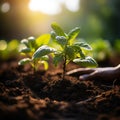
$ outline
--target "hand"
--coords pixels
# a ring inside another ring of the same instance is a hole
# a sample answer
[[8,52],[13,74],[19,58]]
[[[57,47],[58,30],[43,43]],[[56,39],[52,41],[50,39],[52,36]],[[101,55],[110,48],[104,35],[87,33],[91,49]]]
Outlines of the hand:
[[79,77],[80,80],[90,80],[95,79],[110,80],[114,80],[118,78],[120,78],[120,65],[116,66],[118,67],[114,67],[100,68],[80,68],[67,72],[67,75],[79,75],[77,74],[81,75]]

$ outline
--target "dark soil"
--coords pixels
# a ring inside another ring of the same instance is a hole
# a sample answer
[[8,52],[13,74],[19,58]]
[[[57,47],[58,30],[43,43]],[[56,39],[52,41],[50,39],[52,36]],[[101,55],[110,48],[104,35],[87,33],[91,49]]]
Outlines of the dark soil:
[[[50,65],[49,71],[45,71],[41,68],[38,72],[34,73],[32,69],[28,66],[24,67],[18,66],[16,60],[12,60],[5,62],[0,62],[0,120],[120,120],[120,80],[115,80],[108,82],[109,80],[104,81],[100,80],[86,81],[79,81],[78,76],[66,76],[63,81],[61,77],[62,71],[61,66],[56,68]],[[67,71],[72,69],[78,67],[71,63],[67,67]]]

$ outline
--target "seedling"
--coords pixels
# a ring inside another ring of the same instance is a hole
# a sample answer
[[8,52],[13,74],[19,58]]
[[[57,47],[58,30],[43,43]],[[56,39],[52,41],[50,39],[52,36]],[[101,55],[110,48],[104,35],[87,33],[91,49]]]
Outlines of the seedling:
[[30,37],[27,39],[25,39],[21,40],[21,44],[25,46],[20,49],[20,53],[25,55],[26,57],[22,59],[17,63],[20,65],[24,65],[29,63],[34,69],[34,73],[37,69],[38,70],[39,65],[43,64],[46,71],[48,68],[48,61],[47,63],[48,58],[47,54],[42,54],[38,56],[37,54],[36,56],[36,52],[37,52],[43,48],[44,48],[46,44],[46,47],[49,42],[50,38],[50,34],[44,34],[39,37],[35,39],[34,37]]
[[81,28],[77,27],[73,29],[67,34],[63,31],[63,30],[58,24],[54,22],[54,23],[51,24],[51,26],[53,30],[52,32],[51,30],[51,34],[52,42],[58,46],[60,47],[57,47],[55,52],[54,55],[53,62],[55,65],[56,67],[62,60],[63,62],[63,80],[66,72],[66,65],[71,61],[72,61],[82,66],[88,67],[89,66],[93,67],[97,66],[97,63],[96,62],[92,57],[88,56],[85,55],[84,50],[92,50],[91,46],[88,44],[84,42],[82,42],[76,39],[76,38],[78,35],[80,31],[80,29]]

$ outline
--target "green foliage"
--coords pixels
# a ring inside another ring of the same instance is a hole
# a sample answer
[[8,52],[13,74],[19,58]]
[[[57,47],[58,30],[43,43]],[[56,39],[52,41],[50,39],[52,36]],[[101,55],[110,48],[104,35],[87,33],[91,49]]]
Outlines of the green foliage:
[[0,58],[3,60],[7,60],[11,58],[13,58],[17,56],[18,52],[19,41],[15,39],[12,40],[8,42],[5,40],[0,40]]
[[51,25],[52,28],[58,36],[65,36],[65,34],[61,27],[55,22],[54,21]]
[[20,65],[24,65],[29,63],[34,69],[35,72],[38,69],[39,65],[43,64],[45,69],[48,69],[48,62],[47,64],[48,56],[46,56],[50,53],[48,49],[47,45],[49,42],[50,38],[50,34],[44,34],[38,37],[39,38],[30,37],[26,39],[21,40],[21,45],[22,47],[20,49],[20,53],[26,56],[27,57],[22,59],[17,63]]
[[109,41],[101,39],[98,39],[91,44],[91,45],[93,49],[94,57],[97,61],[101,61],[107,59],[105,58],[109,58],[112,53],[112,48],[109,42]]
[[85,57],[85,59],[78,58],[73,60],[73,62],[74,62],[80,65],[81,66],[85,66],[86,67],[90,66],[91,67],[96,67],[94,66],[98,64],[96,62],[92,57],[88,56],[90,57]]
[[61,47],[56,48],[55,55],[54,53],[53,63],[56,65],[62,61],[63,61],[63,77],[64,77],[66,69],[66,64],[67,64],[71,61],[72,61],[82,66],[90,66],[94,67],[98,65],[97,64],[93,58],[89,57],[87,57],[83,51],[83,49],[86,50],[90,50],[92,49],[90,45],[86,43],[82,42],[78,40],[76,40],[78,35],[80,31],[80,29],[81,28],[77,27],[73,29],[67,34],[63,31],[61,27],[56,23],[52,23],[51,26],[53,30],[51,33],[51,37],[53,42],[54,45],[54,43],[60,46]]
[[77,39],[77,37],[80,31],[80,28],[78,27],[73,28],[67,35],[63,30],[58,24],[54,22],[54,23],[51,24],[53,31],[51,31],[51,41],[49,41],[50,39],[50,34],[44,34],[39,37],[35,39],[34,37],[30,37],[27,39],[23,39],[21,42],[21,44],[25,46],[20,49],[20,51],[21,53],[27,56],[27,57],[20,60],[18,64],[20,65],[24,65],[28,63],[30,63],[32,67],[36,70],[38,69],[39,64],[44,64],[45,69],[49,68],[48,67],[48,64],[49,54],[52,54],[53,59],[53,63],[56,67],[60,62],[63,62],[63,80],[65,75],[66,69],[66,65],[71,61],[72,61],[82,66],[89,67],[87,66],[93,67],[97,66],[97,64],[95,60],[91,57],[87,56],[86,55],[84,51],[88,51],[92,50],[91,46],[90,45],[86,43],[81,41],[82,40]]
[[120,54],[120,39],[116,39],[118,40],[115,40],[114,45],[113,47],[115,52],[118,54]]

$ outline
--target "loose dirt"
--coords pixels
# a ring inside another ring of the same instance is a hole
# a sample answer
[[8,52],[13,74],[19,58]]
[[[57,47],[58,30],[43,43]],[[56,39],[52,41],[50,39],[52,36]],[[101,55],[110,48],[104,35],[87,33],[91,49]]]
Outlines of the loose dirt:
[[[44,71],[42,67],[38,72],[34,73],[30,66],[24,67],[17,65],[17,59],[4,62],[0,61],[0,120],[119,120],[120,118],[120,79],[115,80],[108,82],[109,80],[104,81],[100,80],[93,80],[79,81],[78,76],[65,76],[65,80],[62,80],[62,70],[60,66],[56,68],[50,64],[49,71]],[[67,71],[68,71],[77,67],[72,63],[67,66]]]

